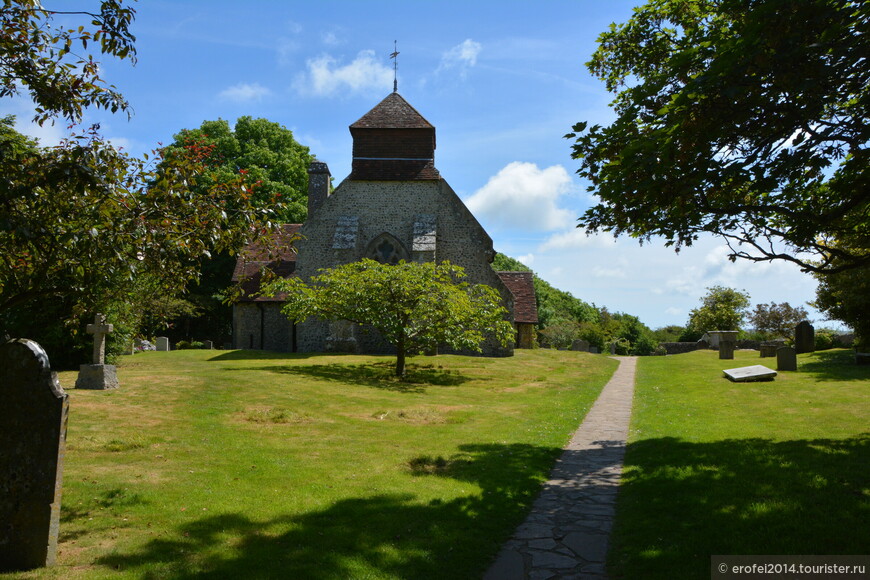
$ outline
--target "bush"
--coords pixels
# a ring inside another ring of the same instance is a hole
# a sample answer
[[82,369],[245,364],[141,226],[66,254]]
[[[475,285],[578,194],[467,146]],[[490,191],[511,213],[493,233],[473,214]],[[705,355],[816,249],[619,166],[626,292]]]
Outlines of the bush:
[[831,333],[825,332],[815,332],[815,350],[826,350],[830,349],[834,347],[834,337]]
[[203,348],[203,343],[199,341],[188,341],[182,340],[177,342],[176,347],[177,350],[194,349],[199,349]]

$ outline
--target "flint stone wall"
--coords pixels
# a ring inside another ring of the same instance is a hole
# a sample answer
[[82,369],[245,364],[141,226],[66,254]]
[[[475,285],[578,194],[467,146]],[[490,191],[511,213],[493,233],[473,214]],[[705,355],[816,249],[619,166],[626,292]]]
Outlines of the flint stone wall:
[[233,347],[241,349],[252,349],[285,352],[293,352],[293,325],[281,311],[282,303],[274,302],[241,302],[233,306]]
[[[411,261],[447,261],[465,268],[468,283],[489,285],[499,291],[508,307],[512,311],[512,296],[490,265],[494,252],[491,239],[445,180],[415,181],[361,181],[345,179],[314,215],[310,215],[301,230],[302,238],[298,243],[296,273],[306,281],[319,270],[353,262],[364,256],[370,242],[385,233],[395,238]],[[311,321],[297,325],[298,351],[303,352],[324,352],[327,348],[329,324]],[[390,352],[383,340],[356,328],[359,351],[365,353]],[[483,354],[491,356],[509,356],[513,354],[513,347],[502,347],[490,338],[483,346]],[[433,223],[435,231],[434,241],[418,232],[420,222]]]

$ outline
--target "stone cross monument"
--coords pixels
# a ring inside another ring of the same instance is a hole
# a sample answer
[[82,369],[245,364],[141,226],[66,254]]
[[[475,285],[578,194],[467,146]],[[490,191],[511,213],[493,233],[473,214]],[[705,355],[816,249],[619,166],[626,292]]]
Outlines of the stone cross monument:
[[88,365],[80,365],[80,372],[75,385],[77,389],[91,389],[102,390],[115,388],[119,387],[115,365],[105,365],[105,336],[113,331],[113,324],[106,324],[106,317],[99,313],[95,315],[94,323],[87,325],[86,332],[94,336],[93,353],[93,363]]
[[94,335],[93,356],[92,363],[96,365],[103,365],[105,361],[105,338],[106,334],[113,332],[113,324],[106,324],[106,318],[103,314],[97,313],[93,324],[88,324],[86,328],[86,333]]

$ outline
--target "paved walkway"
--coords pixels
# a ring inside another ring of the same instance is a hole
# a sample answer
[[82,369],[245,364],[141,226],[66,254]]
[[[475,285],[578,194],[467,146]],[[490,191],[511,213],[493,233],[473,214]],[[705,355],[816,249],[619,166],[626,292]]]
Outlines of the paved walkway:
[[636,363],[636,357],[621,357],[619,366],[565,449],[525,522],[518,527],[513,537],[505,545],[483,580],[606,579],[605,561],[615,508],[616,493],[621,473],[631,411]]

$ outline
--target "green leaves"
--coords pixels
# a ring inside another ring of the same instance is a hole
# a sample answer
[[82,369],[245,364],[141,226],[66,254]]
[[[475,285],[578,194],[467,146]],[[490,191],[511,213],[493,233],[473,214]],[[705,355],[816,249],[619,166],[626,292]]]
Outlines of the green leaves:
[[[90,41],[98,42],[102,53],[124,60],[128,59],[135,63],[135,37],[128,31],[136,12],[133,8],[125,6],[122,0],[101,0],[99,14],[83,12],[57,12],[43,8],[36,0],[4,0],[0,13],[0,97],[15,95],[26,90],[36,105],[36,121],[41,123],[59,116],[75,123],[80,122],[85,108],[94,106],[112,111],[128,110],[129,104],[115,87],[106,83],[100,75],[100,70],[93,58],[76,54],[76,46],[86,51]],[[68,28],[56,25],[53,18],[57,14],[91,17],[95,31],[88,30],[83,26]]]
[[717,234],[732,243],[732,257],[757,261],[786,260],[823,274],[870,264],[867,252],[843,251],[835,264],[829,257],[836,251],[826,240],[843,237],[866,222],[870,204],[867,171],[870,101],[870,69],[863,65],[870,48],[870,6],[854,0],[813,0],[785,5],[774,0],[652,0],[636,9],[632,19],[601,35],[598,49],[586,66],[616,95],[612,106],[618,118],[607,127],[577,123],[566,137],[572,140],[573,157],[581,162],[578,171],[602,201],[582,215],[579,225],[587,230],[631,234],[642,241],[658,236],[677,249],[693,242],[702,232]]
[[403,261],[394,266],[364,259],[328,270],[323,270],[307,284],[295,277],[273,282],[262,292],[267,295],[287,293],[284,312],[292,321],[302,321],[311,316],[326,320],[343,320],[374,327],[387,341],[398,348],[396,375],[404,375],[404,359],[406,352],[421,352],[443,345],[451,349],[479,351],[484,340],[491,339],[504,346],[511,344],[514,337],[513,327],[506,319],[507,313],[496,290],[484,285],[468,285],[463,268],[449,263],[408,263]]

